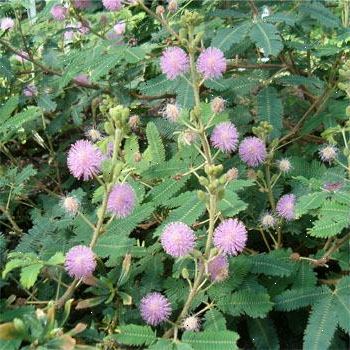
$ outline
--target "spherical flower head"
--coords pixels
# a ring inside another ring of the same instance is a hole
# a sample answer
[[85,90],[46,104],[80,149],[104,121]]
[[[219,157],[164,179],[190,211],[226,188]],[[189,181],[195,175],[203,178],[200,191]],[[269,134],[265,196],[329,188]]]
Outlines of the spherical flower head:
[[326,145],[319,151],[320,157],[323,162],[327,162],[330,163],[337,157],[338,149],[333,145]]
[[109,195],[107,205],[108,211],[114,214],[119,218],[124,218],[131,214],[134,208],[136,200],[136,196],[134,190],[129,184],[126,183],[114,185]]
[[260,220],[261,224],[264,228],[269,228],[274,227],[276,223],[276,219],[275,218],[271,213],[265,213],[261,218]]
[[221,150],[223,152],[229,153],[235,151],[237,147],[239,134],[234,124],[230,122],[222,122],[217,125],[214,129],[211,136],[211,142],[214,148]]
[[219,97],[215,97],[211,102],[211,109],[213,113],[218,114],[222,113],[225,109],[225,100],[223,98]]
[[122,7],[122,1],[120,0],[102,0],[103,5],[107,10],[112,11],[119,11]]
[[35,85],[33,84],[28,84],[28,85],[24,87],[23,91],[23,95],[27,97],[32,97],[37,96],[38,92],[38,91]]
[[247,231],[243,223],[237,219],[227,219],[222,222],[214,231],[214,237],[213,241],[215,246],[225,254],[230,255],[236,255],[241,252],[242,252],[246,244],[247,238]]
[[5,17],[0,20],[0,28],[5,31],[5,30],[12,29],[14,27],[15,23],[13,19],[9,17]]
[[220,78],[226,70],[226,60],[223,53],[220,49],[213,47],[209,47],[202,52],[199,56],[197,62],[197,70],[203,75],[205,79],[213,79]]
[[168,299],[161,294],[162,293],[154,292],[148,294],[144,297],[141,300],[139,308],[140,310],[141,316],[146,323],[150,325],[155,326],[167,320],[171,314],[171,305]]
[[103,159],[104,158],[102,152],[93,144],[87,140],[79,140],[71,146],[68,153],[67,162],[70,173],[77,179],[82,179],[85,181],[91,179],[95,175],[99,173]]
[[178,76],[187,72],[189,68],[189,60],[188,56],[184,50],[178,47],[169,47],[164,51],[160,60],[161,70],[166,76],[169,80],[173,80],[178,77]]
[[296,198],[294,194],[286,194],[288,195],[283,195],[278,201],[276,206],[276,210],[279,215],[280,216],[285,219],[289,221],[294,219],[295,217],[295,204]]
[[79,9],[85,9],[91,6],[91,1],[89,0],[74,0],[73,3],[74,7],[78,8]]
[[69,41],[73,40],[74,36],[74,30],[72,30],[76,27],[75,26],[71,24],[69,24],[65,26],[64,39],[68,41]]
[[260,139],[256,137],[246,137],[241,143],[239,147],[239,156],[247,165],[252,167],[256,167],[262,163],[263,163],[267,155],[265,143]]
[[170,255],[175,258],[186,256],[188,254],[194,249],[196,237],[192,229],[187,225],[181,222],[174,222],[167,225],[164,230],[161,237],[161,243],[166,253]]
[[219,282],[223,281],[228,277],[229,269],[229,265],[227,257],[224,255],[218,255],[208,263],[208,271],[210,278],[212,282]]
[[181,136],[182,136],[181,141],[183,141],[184,144],[189,145],[193,144],[196,140],[198,138],[198,134],[192,130],[190,129],[188,129],[184,131]]
[[165,12],[165,8],[163,6],[159,5],[156,7],[156,14],[161,17],[163,16]]
[[83,35],[88,34],[90,31],[89,25],[88,23],[84,23],[78,22],[76,26],[76,29],[77,27],[79,33]]
[[51,14],[55,20],[59,21],[63,21],[66,17],[68,12],[68,9],[60,5],[54,5],[51,10]]
[[90,128],[86,130],[85,135],[88,138],[93,142],[99,141],[102,137],[101,133],[98,129],[94,128]]
[[62,203],[61,204],[66,213],[73,216],[77,214],[80,206],[78,199],[73,196],[67,196],[62,199]]
[[182,322],[182,328],[187,331],[192,331],[196,332],[199,331],[200,327],[200,319],[196,316],[187,316]]
[[126,23],[124,22],[118,22],[113,28],[115,33],[120,36],[124,34],[126,29]]
[[80,74],[74,78],[73,81],[76,84],[82,86],[87,86],[91,85],[91,82],[89,76],[85,74]]
[[176,104],[172,104],[168,103],[165,108],[163,112],[163,116],[168,120],[171,122],[175,123],[178,119],[180,115],[180,110]]
[[277,165],[279,169],[282,173],[287,173],[292,170],[292,166],[289,160],[285,158],[277,161]]
[[90,277],[94,271],[96,267],[96,262],[94,254],[90,247],[79,245],[70,249],[67,253],[65,259],[65,268],[68,273],[71,277],[81,279],[79,278]]

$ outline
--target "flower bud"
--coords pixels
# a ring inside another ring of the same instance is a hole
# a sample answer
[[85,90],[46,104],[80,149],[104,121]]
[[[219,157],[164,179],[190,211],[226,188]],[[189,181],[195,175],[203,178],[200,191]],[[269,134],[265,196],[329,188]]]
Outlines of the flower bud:
[[176,104],[167,104],[164,111],[163,112],[163,116],[171,122],[175,123],[178,119],[180,115],[180,111]]
[[176,0],[170,0],[168,4],[168,7],[167,8],[169,12],[174,13],[176,12],[178,8],[178,4]]
[[229,169],[226,174],[227,176],[227,181],[232,181],[237,179],[239,174],[238,169],[234,167],[230,169]]
[[225,100],[223,98],[219,97],[215,97],[211,102],[211,109],[213,113],[218,114],[222,113],[225,109]]
[[189,316],[183,320],[182,324],[182,328],[186,330],[187,331],[199,331],[200,325],[200,321],[198,317],[196,316]]
[[79,205],[79,201],[74,197],[72,196],[68,196],[62,199],[62,206],[66,212],[68,214],[72,215],[76,215],[79,209],[80,203]]
[[165,11],[164,7],[160,5],[159,4],[156,8],[156,14],[159,16],[163,16],[163,15]]

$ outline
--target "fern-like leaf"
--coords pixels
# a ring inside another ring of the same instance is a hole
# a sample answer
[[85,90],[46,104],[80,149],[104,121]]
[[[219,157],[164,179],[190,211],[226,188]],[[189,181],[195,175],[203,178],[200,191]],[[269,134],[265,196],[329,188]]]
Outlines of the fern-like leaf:
[[123,326],[119,326],[118,329],[120,333],[110,337],[115,339],[119,342],[125,345],[138,346],[146,345],[146,346],[151,344],[157,340],[156,336],[154,332],[151,327],[147,326],[142,326],[130,324]]
[[274,325],[271,319],[267,318],[263,319],[248,319],[248,328],[250,336],[257,350],[276,350],[280,349],[279,339]]
[[165,161],[165,152],[163,144],[159,133],[157,128],[154,123],[150,122],[147,125],[146,129],[146,133],[148,142],[153,164],[160,164]]

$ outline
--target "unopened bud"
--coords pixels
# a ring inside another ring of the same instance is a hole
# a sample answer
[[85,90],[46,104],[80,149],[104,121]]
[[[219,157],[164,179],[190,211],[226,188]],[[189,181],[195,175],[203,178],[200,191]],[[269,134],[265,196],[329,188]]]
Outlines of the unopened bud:
[[183,320],[182,324],[182,328],[186,330],[187,331],[199,331],[200,325],[200,321],[198,317],[196,316],[189,316]]
[[163,15],[165,11],[164,7],[160,5],[159,4],[156,8],[156,14],[159,16],[163,16]]
[[174,13],[176,12],[178,8],[178,4],[176,0],[170,0],[168,4],[168,7],[167,8],[169,12]]
[[213,113],[218,114],[222,113],[225,109],[225,100],[223,98],[219,97],[215,97],[211,102],[211,109]]
[[234,168],[229,169],[226,174],[227,176],[227,181],[232,181],[237,179],[239,174],[239,172],[237,168],[233,167]]
[[73,215],[77,214],[80,205],[78,200],[74,197],[72,196],[68,196],[62,199],[62,206],[66,212],[67,213],[71,215]]
[[164,111],[163,112],[163,116],[171,122],[175,123],[178,119],[180,115],[180,111],[176,104],[167,104]]

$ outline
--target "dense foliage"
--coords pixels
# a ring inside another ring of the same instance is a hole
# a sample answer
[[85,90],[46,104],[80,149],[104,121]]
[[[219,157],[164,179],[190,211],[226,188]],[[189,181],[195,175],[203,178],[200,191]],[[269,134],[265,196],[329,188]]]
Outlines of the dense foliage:
[[0,349],[97,349],[204,350],[251,349],[348,349],[350,328],[350,279],[349,275],[350,199],[350,17],[349,0],[329,1],[245,1],[205,0],[201,1],[41,0],[12,0],[0,4],[0,88],[1,92],[0,125],[1,176],[0,181],[0,252],[1,256]]

